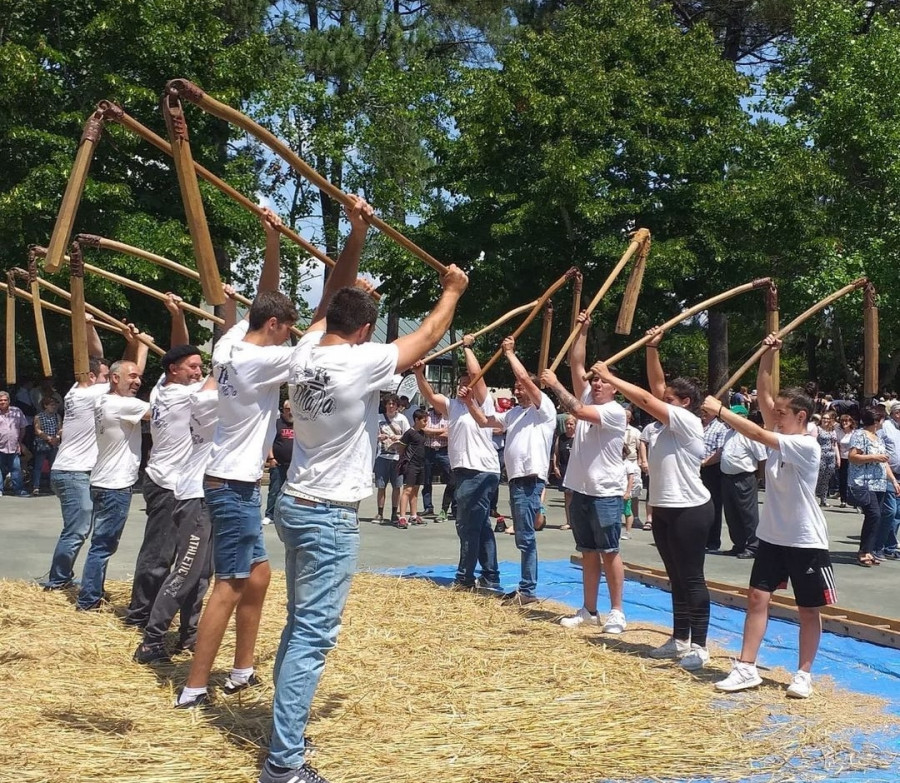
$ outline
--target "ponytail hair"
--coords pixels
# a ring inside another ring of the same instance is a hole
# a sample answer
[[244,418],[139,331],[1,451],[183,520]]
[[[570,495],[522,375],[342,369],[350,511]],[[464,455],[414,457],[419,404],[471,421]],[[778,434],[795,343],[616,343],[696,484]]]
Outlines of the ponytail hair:
[[699,415],[702,402],[704,398],[704,394],[700,380],[694,377],[678,377],[668,382],[667,385],[677,397],[684,399],[689,399],[688,410],[695,415]]

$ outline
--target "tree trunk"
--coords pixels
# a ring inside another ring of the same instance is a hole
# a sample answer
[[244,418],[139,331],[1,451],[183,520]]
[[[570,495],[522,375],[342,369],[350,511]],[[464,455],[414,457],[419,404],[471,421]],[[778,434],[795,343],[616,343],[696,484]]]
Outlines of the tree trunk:
[[810,332],[806,334],[806,350],[807,372],[809,381],[818,384],[817,347],[818,339],[814,333]]
[[708,381],[711,392],[721,387],[729,377],[728,326],[727,314],[719,311],[708,311]]

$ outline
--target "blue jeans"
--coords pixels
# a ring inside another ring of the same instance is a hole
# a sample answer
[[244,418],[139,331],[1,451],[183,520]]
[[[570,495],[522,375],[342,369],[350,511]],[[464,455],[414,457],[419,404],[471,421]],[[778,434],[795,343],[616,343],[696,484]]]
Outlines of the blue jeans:
[[79,471],[64,471],[50,470],[50,487],[60,501],[63,524],[63,528],[54,552],[46,587],[59,588],[66,586],[74,579],[74,564],[83,544],[91,530],[93,506],[90,489],[90,473]]
[[455,517],[454,482],[453,473],[451,468],[447,448],[436,449],[425,447],[424,480],[422,487],[422,494],[423,510],[430,511],[434,509],[432,496],[433,492],[433,478],[436,471],[440,474],[445,483],[442,507],[443,511],[452,510]]
[[480,563],[482,580],[492,587],[499,587],[500,581],[496,542],[490,520],[491,498],[499,487],[500,474],[458,468],[453,471],[456,480],[455,497],[457,503],[456,528],[460,543],[460,557],[455,579],[457,583],[468,587],[475,586],[475,567]]
[[290,768],[301,767],[304,762],[304,735],[312,701],[322,673],[327,653],[334,647],[341,624],[341,617],[356,567],[359,548],[359,525],[356,510],[329,504],[305,505],[284,493],[277,503],[276,530],[284,545],[287,600],[287,618],[274,665],[273,727],[268,760],[274,765]]
[[900,513],[900,502],[894,492],[893,486],[888,484],[881,506],[881,516],[877,531],[874,547],[876,552],[880,552],[884,550],[896,550],[898,546],[896,534]]
[[78,608],[84,610],[94,609],[103,597],[107,565],[110,558],[117,550],[122,532],[126,523],[131,503],[132,491],[130,487],[126,489],[105,489],[91,487],[91,495],[93,502],[93,523],[94,529],[88,554],[84,566],[81,589],[76,602]]
[[262,519],[260,511],[260,489],[258,483],[233,480],[214,479],[209,477],[204,479],[205,499],[212,523],[213,535],[213,557],[215,574],[218,579],[244,579],[249,577],[253,565],[268,560],[262,529]]
[[508,481],[511,513],[513,520],[516,545],[521,554],[521,578],[519,584],[519,592],[524,595],[534,596],[538,577],[538,565],[537,548],[534,523],[541,506],[541,496],[546,482],[534,476],[514,478]]
[[21,495],[25,493],[24,480],[21,464],[20,455],[16,453],[10,453],[0,452],[0,495],[2,495],[2,490],[5,480],[5,476],[9,474],[14,494]]

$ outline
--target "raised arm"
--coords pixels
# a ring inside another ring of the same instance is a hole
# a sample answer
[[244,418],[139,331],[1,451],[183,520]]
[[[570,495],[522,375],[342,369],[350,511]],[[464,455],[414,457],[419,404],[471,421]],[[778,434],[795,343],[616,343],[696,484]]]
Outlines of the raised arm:
[[413,370],[416,378],[418,389],[428,403],[442,416],[446,418],[449,414],[447,398],[442,395],[436,393],[431,385],[425,377],[425,364],[420,360],[413,365]]
[[663,400],[666,384],[664,371],[660,361],[658,348],[664,333],[657,327],[653,327],[646,333],[654,337],[645,345],[646,361],[646,369],[650,391],[656,399]]
[[189,344],[190,340],[184,312],[180,305],[183,300],[181,297],[171,292],[167,292],[164,304],[170,315],[171,319],[170,348]]
[[563,386],[554,372],[545,368],[540,379],[545,388],[551,389],[559,401],[561,407],[576,418],[594,424],[602,425],[601,417],[597,407],[590,405],[585,405],[579,398],[572,394]]
[[573,390],[576,398],[580,398],[584,393],[587,387],[587,383],[584,379],[585,371],[587,337],[590,326],[590,317],[586,310],[579,313],[576,320],[580,327],[578,335],[570,347],[568,354],[568,362],[570,369]]
[[280,217],[271,210],[264,209],[261,217],[266,239],[266,243],[263,266],[261,272],[257,292],[259,293],[279,290],[280,284],[280,234],[278,229],[282,224]]
[[612,374],[605,362],[596,362],[590,370],[604,381],[613,385],[627,399],[666,426],[668,426],[670,418],[669,413],[669,406],[650,392],[640,387],[630,383]]
[[103,350],[103,346],[96,328],[94,324],[94,316],[90,314],[85,314],[86,326],[87,348],[88,357],[99,358],[104,356]]
[[470,413],[478,426],[482,428],[505,430],[505,424],[494,416],[487,416],[479,404],[477,403],[468,387],[461,387],[459,397],[466,405]]
[[452,264],[441,278],[442,294],[431,313],[424,319],[417,330],[394,341],[398,351],[397,371],[401,372],[413,366],[415,362],[424,357],[440,340],[450,326],[458,302],[468,284],[468,277],[457,267]]
[[351,196],[354,201],[353,207],[348,209],[345,205],[344,211],[351,228],[349,235],[334,267],[330,272],[324,287],[322,296],[307,332],[325,330],[325,318],[328,307],[335,293],[342,288],[355,286],[358,276],[360,259],[368,230],[367,218],[373,216],[373,209],[365,200]]
[[136,338],[141,334],[152,341],[152,337],[145,333],[140,332],[134,324],[129,323],[123,332],[127,344],[122,359],[134,362],[137,366],[139,374],[142,375],[145,369],[149,349],[147,343]]
[[224,284],[223,288],[226,298],[223,308],[223,317],[224,323],[222,328],[226,332],[234,326],[237,322],[237,305],[236,292],[232,285]]
[[527,391],[529,396],[535,401],[535,405],[539,407],[542,396],[542,392],[532,379],[530,374],[515,354],[515,343],[513,337],[508,337],[503,340],[501,348],[513,372],[515,378]]
[[774,430],[777,422],[775,415],[775,395],[778,391],[773,388],[773,379],[772,374],[775,356],[775,352],[781,350],[783,343],[773,333],[764,338],[763,344],[769,348],[760,358],[757,380],[757,403],[767,430]]
[[702,405],[702,409],[708,414],[717,418],[737,432],[772,449],[779,450],[778,438],[775,432],[761,427],[738,414],[734,413],[718,398],[708,395]]
[[[474,338],[472,335],[465,335],[464,338],[463,350],[467,374],[471,377],[481,374],[481,366],[473,350]],[[483,377],[470,389],[475,401],[480,405],[484,404],[487,397],[488,390]]]

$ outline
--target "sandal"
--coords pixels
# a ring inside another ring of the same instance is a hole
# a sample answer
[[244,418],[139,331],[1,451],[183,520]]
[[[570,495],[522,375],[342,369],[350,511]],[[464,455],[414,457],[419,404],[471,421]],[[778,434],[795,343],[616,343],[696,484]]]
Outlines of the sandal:
[[869,568],[875,565],[880,565],[880,563],[870,556],[872,555],[864,554],[866,555],[858,555],[857,561],[858,565]]

